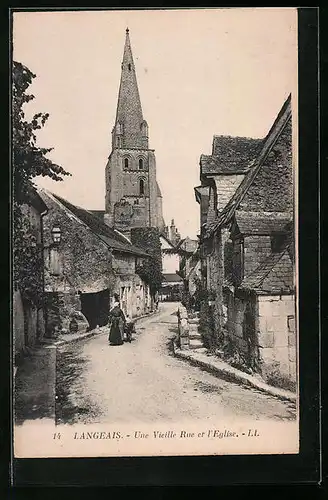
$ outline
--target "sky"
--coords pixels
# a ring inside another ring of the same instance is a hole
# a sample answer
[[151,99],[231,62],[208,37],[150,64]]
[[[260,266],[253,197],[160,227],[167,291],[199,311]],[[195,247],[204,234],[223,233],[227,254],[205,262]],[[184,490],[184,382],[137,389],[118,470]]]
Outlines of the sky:
[[104,209],[105,197],[105,168],[111,148],[111,130],[114,125],[126,28],[130,29],[130,37],[144,117],[149,124],[149,147],[155,149],[158,181],[163,195],[163,213],[167,225],[173,217],[182,236],[196,237],[199,232],[199,207],[194,198],[194,187],[199,185],[199,159],[201,154],[211,154],[213,135],[228,135],[261,138],[266,135],[285,100],[297,84],[297,13],[295,8],[230,8],[224,9],[97,11],[17,12],[13,15],[13,59],[22,63],[37,75],[29,89],[36,97],[24,108],[28,117],[37,112],[47,112],[50,116],[44,128],[38,134],[38,145],[54,148],[49,157],[73,175],[62,182],[41,178],[37,184],[87,209]]

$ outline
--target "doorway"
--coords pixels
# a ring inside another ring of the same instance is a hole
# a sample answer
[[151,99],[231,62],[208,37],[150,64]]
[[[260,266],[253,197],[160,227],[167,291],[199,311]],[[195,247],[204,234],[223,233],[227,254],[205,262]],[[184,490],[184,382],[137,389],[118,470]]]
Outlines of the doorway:
[[95,293],[81,293],[80,297],[81,303],[81,311],[87,319],[89,323],[89,329],[91,330],[99,326],[105,326],[108,322],[109,309],[110,299],[110,294],[108,289]]

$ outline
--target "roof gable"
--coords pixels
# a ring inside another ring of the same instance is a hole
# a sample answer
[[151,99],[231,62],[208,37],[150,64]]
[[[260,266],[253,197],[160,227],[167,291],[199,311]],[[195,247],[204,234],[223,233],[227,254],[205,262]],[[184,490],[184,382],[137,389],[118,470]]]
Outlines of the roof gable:
[[277,253],[273,253],[248,277],[244,279],[239,288],[254,290],[258,294],[265,293],[272,294],[289,293],[293,291],[294,287],[294,276],[293,265],[288,252],[287,247],[282,251]]
[[141,249],[133,245],[128,243],[128,241],[125,237],[108,226],[95,215],[88,211],[80,207],[74,205],[63,198],[52,193],[47,194],[45,190],[41,191],[47,196],[51,196],[53,200],[60,204],[65,209],[69,211],[95,234],[108,246],[112,249],[123,253],[127,253],[140,256],[148,256],[148,254]]
[[249,162],[256,157],[263,140],[264,139],[259,139],[243,137],[221,136],[214,136],[212,150],[212,155],[201,155],[200,160],[201,176],[212,174],[227,174],[244,173],[248,171],[249,167]]
[[175,249],[175,247],[173,243],[163,234],[160,235],[160,240],[161,246],[163,250],[168,249]]
[[284,129],[291,118],[291,95],[289,95],[264,141],[263,146],[258,156],[254,161],[252,167],[246,175],[230,200],[220,213],[218,217],[214,222],[207,225],[206,230],[205,237],[210,237],[213,232],[220,226],[230,223],[232,217],[249,189],[267,157]]

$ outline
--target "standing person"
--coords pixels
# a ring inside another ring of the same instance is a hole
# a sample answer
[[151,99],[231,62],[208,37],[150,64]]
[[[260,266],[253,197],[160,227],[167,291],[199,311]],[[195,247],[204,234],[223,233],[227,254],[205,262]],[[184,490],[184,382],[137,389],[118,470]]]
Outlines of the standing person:
[[123,345],[123,339],[126,320],[123,312],[118,303],[115,303],[112,309],[109,314],[109,318],[110,330],[108,338],[110,345]]
[[114,296],[112,307],[111,309],[112,309],[116,306],[119,306],[120,307],[119,295],[115,293]]

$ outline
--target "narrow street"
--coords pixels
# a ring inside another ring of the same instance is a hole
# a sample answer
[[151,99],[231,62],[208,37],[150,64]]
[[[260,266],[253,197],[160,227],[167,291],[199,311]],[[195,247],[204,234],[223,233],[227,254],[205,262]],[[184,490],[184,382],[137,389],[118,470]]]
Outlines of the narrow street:
[[206,419],[220,417],[230,420],[248,418],[266,420],[289,420],[295,418],[295,405],[286,401],[282,401],[255,390],[222,380],[202,370],[174,357],[171,346],[177,331],[176,303],[161,303],[158,315],[143,319],[136,323],[137,334],[131,344],[126,343],[122,346],[108,346],[107,333],[103,333],[89,339],[60,347],[57,354],[57,378],[56,423],[81,423],[138,422],[167,421],[176,422],[183,418]]

